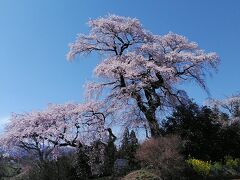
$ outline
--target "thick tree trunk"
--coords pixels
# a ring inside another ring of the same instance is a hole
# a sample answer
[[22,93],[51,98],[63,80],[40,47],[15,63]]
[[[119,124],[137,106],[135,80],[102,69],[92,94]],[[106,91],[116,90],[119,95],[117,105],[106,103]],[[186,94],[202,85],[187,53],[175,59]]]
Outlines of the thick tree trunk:
[[150,95],[149,95],[146,93],[148,95],[147,100],[148,98],[148,103],[149,107],[145,106],[139,93],[135,92],[136,93],[132,93],[133,97],[136,101],[139,108],[144,114],[146,118],[150,128],[151,136],[152,137],[157,137],[161,136],[161,130],[159,125],[157,121],[155,113],[156,113],[157,106],[151,105],[153,104],[152,101],[154,100],[150,99]]
[[146,117],[149,124],[151,135],[151,137],[158,137],[162,135],[160,127],[155,116],[155,115],[147,113],[148,114],[145,114]]

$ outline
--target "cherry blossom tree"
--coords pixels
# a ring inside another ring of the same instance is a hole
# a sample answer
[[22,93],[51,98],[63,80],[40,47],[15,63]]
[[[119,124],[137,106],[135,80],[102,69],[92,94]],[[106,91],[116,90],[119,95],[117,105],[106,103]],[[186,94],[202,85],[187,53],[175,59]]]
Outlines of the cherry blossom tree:
[[104,126],[105,116],[99,110],[100,103],[89,102],[84,104],[74,104],[70,103],[61,105],[52,104],[48,106],[46,110],[40,111],[36,111],[28,113],[18,114],[13,114],[11,119],[9,123],[6,128],[6,131],[0,139],[1,143],[7,147],[11,147],[16,146],[24,149],[29,152],[32,152],[38,156],[41,161],[47,160],[50,155],[56,156],[60,147],[65,147],[67,146],[79,148],[85,144],[89,143],[97,138],[98,139],[104,138],[105,129]]
[[207,104],[215,108],[221,109],[222,110],[230,115],[231,121],[227,123],[233,124],[232,123],[240,122],[240,94],[236,94],[231,96],[224,98],[226,99],[221,100],[215,99],[211,99],[207,101]]
[[158,120],[158,113],[168,108],[184,103],[187,98],[186,91],[179,89],[179,85],[185,82],[194,81],[207,91],[204,79],[206,72],[212,69],[216,69],[220,58],[214,53],[205,53],[195,42],[191,42],[185,37],[171,32],[163,36],[155,35],[144,29],[138,19],[113,15],[108,16],[89,21],[90,33],[87,35],[83,34],[79,34],[75,42],[70,45],[70,50],[68,54],[68,60],[74,59],[76,55],[87,54],[95,52],[102,54],[103,59],[97,66],[94,71],[97,78],[99,78],[96,82],[88,83],[87,90],[89,97],[94,98],[98,94],[103,92],[101,98],[105,100],[106,109],[121,115],[128,122],[132,122],[137,119],[141,119],[141,123],[146,121],[152,136],[157,136],[161,135]]

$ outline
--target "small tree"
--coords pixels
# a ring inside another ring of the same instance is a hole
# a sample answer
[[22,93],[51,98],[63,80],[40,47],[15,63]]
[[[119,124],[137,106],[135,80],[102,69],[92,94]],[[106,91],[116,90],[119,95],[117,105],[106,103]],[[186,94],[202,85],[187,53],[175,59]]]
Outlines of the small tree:
[[[186,37],[172,33],[163,36],[155,35],[144,29],[138,19],[113,15],[89,21],[90,31],[89,35],[80,34],[77,38],[75,42],[70,45],[70,50],[67,58],[72,59],[79,54],[88,54],[94,52],[102,54],[105,60],[99,63],[94,71],[96,76],[102,79],[96,83],[92,83],[88,84],[88,90],[90,97],[106,88],[108,93],[104,93],[106,109],[110,112],[117,114],[121,114],[124,119],[133,124],[147,122],[149,128],[152,136],[159,136],[161,133],[158,121],[158,117],[159,111],[183,103],[187,97],[185,91],[179,89],[179,84],[190,81],[196,81],[202,88],[207,89],[204,80],[205,70],[217,67],[218,61],[218,56],[214,53],[206,53],[198,47],[197,43],[189,41]],[[136,122],[136,119],[141,120]]]
[[130,146],[129,137],[129,132],[128,128],[125,128],[123,135],[123,137],[119,151],[119,156],[122,158],[129,159]]
[[138,167],[138,163],[136,159],[136,152],[139,146],[138,140],[137,138],[134,130],[131,130],[131,132],[129,137],[129,141],[130,145],[129,143],[130,148],[128,149],[130,149],[129,156],[129,163],[131,168],[134,169]]
[[139,145],[138,142],[138,140],[134,131],[132,129],[130,134],[129,135],[129,131],[127,127],[124,132],[121,146],[118,153],[120,158],[124,158],[128,160],[129,162],[130,167],[133,169],[135,169],[137,165],[136,157],[136,152]]
[[116,136],[115,136],[110,128],[108,128],[108,134],[109,132],[108,140],[106,148],[106,156],[104,168],[104,174],[107,175],[111,175],[113,171],[114,163],[116,159],[116,154],[117,150],[115,144],[114,144],[116,140]]
[[139,144],[138,143],[138,139],[137,138],[134,130],[131,130],[131,132],[129,138],[130,144],[132,151],[134,151],[135,152]]

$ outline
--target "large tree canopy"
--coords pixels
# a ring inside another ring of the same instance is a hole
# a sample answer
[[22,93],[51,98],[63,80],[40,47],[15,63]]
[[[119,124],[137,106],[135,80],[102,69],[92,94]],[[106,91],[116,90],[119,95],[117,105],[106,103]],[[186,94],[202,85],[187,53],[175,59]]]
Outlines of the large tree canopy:
[[76,147],[80,147],[85,144],[105,137],[105,130],[104,125],[105,117],[100,111],[99,103],[90,102],[83,104],[74,104],[70,103],[61,105],[52,104],[48,106],[49,107],[42,111],[34,111],[29,113],[17,114],[12,115],[9,123],[6,128],[6,131],[3,135],[0,140],[1,144],[10,147],[17,146],[26,150],[33,152],[38,156],[40,160],[45,160],[51,155],[57,155],[59,147],[66,146]]
[[94,72],[97,77],[101,79],[94,83],[89,84],[88,91],[92,96],[96,92],[100,93],[103,89],[108,88],[104,93],[105,104],[109,111],[117,113],[121,112],[123,118],[130,122],[135,122],[136,119],[145,121],[149,127],[152,136],[156,136],[160,135],[160,131],[157,114],[162,109],[171,107],[183,103],[186,98],[186,93],[178,88],[181,83],[189,81],[196,81],[202,88],[206,89],[204,78],[205,72],[211,68],[216,69],[219,61],[216,53],[206,53],[194,42],[189,41],[186,37],[173,33],[169,33],[163,36],[155,35],[150,32],[145,30],[138,19],[124,17],[113,15],[89,21],[90,32],[89,35],[79,34],[75,42],[70,45],[70,50],[68,54],[69,60],[74,59],[77,54],[88,54],[93,52],[97,52],[103,55],[104,59],[96,68]]

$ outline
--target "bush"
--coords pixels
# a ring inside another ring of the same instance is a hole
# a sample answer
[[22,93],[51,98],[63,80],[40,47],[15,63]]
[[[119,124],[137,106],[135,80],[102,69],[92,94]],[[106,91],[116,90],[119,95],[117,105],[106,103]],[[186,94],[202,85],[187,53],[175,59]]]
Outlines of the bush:
[[20,165],[12,160],[13,161],[5,159],[0,159],[0,179],[4,177],[11,177],[15,176],[20,173],[21,169]]
[[184,163],[182,155],[179,153],[180,147],[182,143],[179,137],[177,136],[165,136],[167,137],[162,137],[154,139],[154,138],[151,139],[144,142],[137,151],[137,156],[136,154],[137,159],[141,161],[143,166],[151,169],[155,169],[158,174],[162,177],[166,179],[171,178],[169,179],[174,179],[175,177],[179,177],[179,175],[182,171],[184,167]]
[[200,175],[204,176],[208,176],[210,172],[211,168],[211,164],[207,161],[206,162],[204,161],[192,158],[191,158],[186,161],[189,166],[192,167],[195,172]]
[[71,156],[64,156],[55,161],[47,161],[43,163],[37,163],[33,164],[31,168],[27,174],[22,177],[22,180],[57,180],[55,179],[62,180],[74,180],[78,179],[77,176],[76,170],[73,166],[72,163],[74,158]]
[[143,170],[145,169],[141,170],[134,171],[129,174],[122,179],[124,180],[161,180],[161,178],[155,174],[149,171],[150,170]]
[[234,159],[230,156],[226,156],[225,159],[225,163],[227,168],[233,169],[237,169],[239,167],[240,163],[240,159],[238,158]]
[[223,171],[223,165],[219,162],[215,162],[211,167],[211,172],[216,176],[220,175]]
[[186,161],[190,168],[187,175],[189,177],[197,179],[201,178],[205,177],[203,178],[221,179],[226,179],[239,178],[240,176],[240,168],[239,170],[240,165],[240,161],[237,157],[237,159],[233,159],[231,156],[227,156],[226,158],[225,156],[225,163],[223,164],[219,162],[217,162],[211,163],[207,161],[203,161],[198,159],[191,158]]

